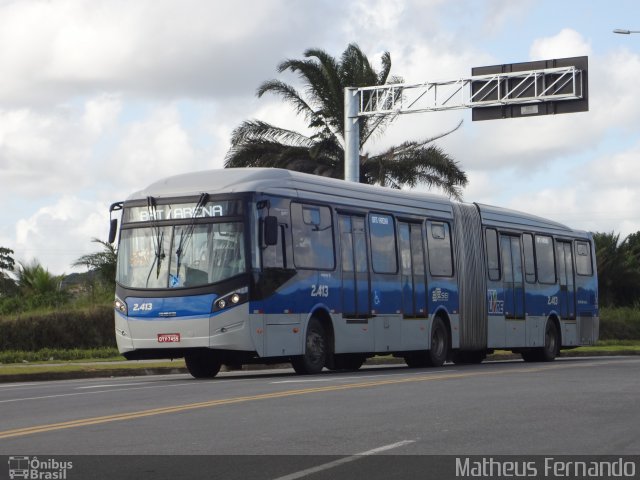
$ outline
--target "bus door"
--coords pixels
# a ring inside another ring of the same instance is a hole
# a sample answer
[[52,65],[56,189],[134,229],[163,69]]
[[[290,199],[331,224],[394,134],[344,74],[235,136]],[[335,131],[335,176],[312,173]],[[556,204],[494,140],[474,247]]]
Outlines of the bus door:
[[573,264],[571,242],[557,241],[556,246],[560,292],[558,306],[560,314],[563,320],[572,319],[576,319],[575,310],[575,289]]
[[353,215],[339,215],[339,224],[341,240],[342,280],[342,293],[343,317],[360,318],[365,319],[370,316],[370,295],[367,244],[365,234],[365,217]]
[[412,224],[399,222],[401,269],[402,309],[405,318],[424,318],[427,316],[426,302],[426,293],[424,259],[424,243],[422,239],[422,229],[420,224]]
[[506,340],[507,346],[513,347],[520,346],[524,346],[526,338],[525,311],[524,278],[522,264],[522,259],[521,238],[517,236],[502,235],[501,238],[501,252],[503,271],[504,305],[504,311],[507,329],[506,334]]

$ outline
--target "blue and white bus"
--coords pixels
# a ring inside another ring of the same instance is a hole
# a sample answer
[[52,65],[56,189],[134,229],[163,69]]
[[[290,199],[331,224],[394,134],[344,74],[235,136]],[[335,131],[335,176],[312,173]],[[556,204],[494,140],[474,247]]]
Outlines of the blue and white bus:
[[[526,361],[552,361],[562,349],[596,343],[599,325],[595,253],[592,235],[540,217],[476,203],[458,203],[436,195],[382,188],[278,169],[249,169],[206,170],[163,179],[111,206],[111,210],[122,210],[119,239],[115,312],[115,331],[119,350],[127,359],[184,358],[191,374],[198,378],[214,377],[223,365],[291,362],[296,373],[311,374],[327,369],[358,369],[369,356],[390,355],[403,358],[410,367],[439,366],[449,359],[457,363],[479,363],[496,348],[520,353]],[[115,239],[117,220],[113,218],[111,240]]]

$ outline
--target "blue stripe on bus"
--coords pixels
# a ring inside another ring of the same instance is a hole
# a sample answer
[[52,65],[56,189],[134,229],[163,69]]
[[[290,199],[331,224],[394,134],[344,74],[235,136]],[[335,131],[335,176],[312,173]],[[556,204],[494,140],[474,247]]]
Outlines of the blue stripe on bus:
[[168,319],[204,317],[209,317],[211,314],[213,302],[218,298],[218,294],[208,294],[204,295],[199,295],[179,297],[154,298],[142,297],[127,297],[125,301],[127,305],[129,318],[155,320],[164,318]]

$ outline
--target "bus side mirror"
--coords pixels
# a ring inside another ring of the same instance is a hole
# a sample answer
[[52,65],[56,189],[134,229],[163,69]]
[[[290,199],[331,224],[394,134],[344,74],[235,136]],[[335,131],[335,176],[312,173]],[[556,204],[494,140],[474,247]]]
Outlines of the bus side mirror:
[[110,228],[109,233],[108,242],[112,244],[115,240],[116,239],[117,227],[118,224],[117,219],[112,219],[110,222]]
[[277,217],[273,216],[268,216],[264,218],[264,242],[266,246],[270,246],[277,245],[278,241],[278,221]]

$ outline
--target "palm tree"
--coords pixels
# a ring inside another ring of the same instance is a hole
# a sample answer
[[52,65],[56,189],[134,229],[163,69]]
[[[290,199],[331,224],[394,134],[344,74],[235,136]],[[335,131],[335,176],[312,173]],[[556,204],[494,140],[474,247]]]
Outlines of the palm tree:
[[115,282],[117,258],[117,252],[115,246],[109,242],[103,241],[97,238],[93,238],[92,242],[97,243],[102,246],[102,250],[94,253],[84,255],[78,258],[71,266],[86,266],[89,271],[96,272],[103,282],[110,285]]
[[17,271],[17,282],[18,286],[22,292],[28,295],[41,295],[54,294],[61,291],[61,285],[64,275],[53,275],[36,260],[29,264],[21,264]]
[[[344,88],[381,85],[402,82],[402,77],[390,76],[391,56],[387,51],[381,57],[381,69],[378,73],[371,65],[367,57],[356,44],[350,44],[338,60],[321,49],[309,49],[304,53],[305,59],[291,59],[283,61],[277,68],[280,73],[288,70],[298,74],[305,85],[304,96],[292,86],[279,80],[271,80],[263,83],[257,90],[258,98],[268,92],[278,95],[293,106],[297,113],[304,116],[312,133],[308,135],[275,126],[259,120],[247,120],[233,131],[230,148],[225,160],[225,167],[277,167],[337,178],[344,178]],[[454,198],[461,199],[461,190],[467,183],[467,177],[455,161],[440,148],[430,143],[456,130],[460,124],[452,130],[428,139],[417,141],[408,141],[375,155],[360,155],[360,182],[370,184],[378,184],[395,188],[425,184],[430,187],[439,187]],[[388,114],[383,116],[360,118],[360,150],[373,134],[380,135],[396,115]]]

